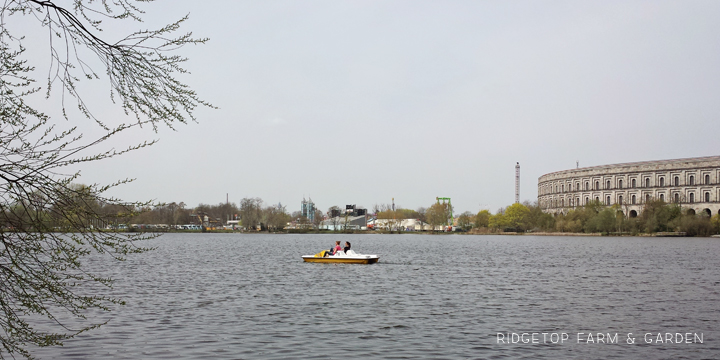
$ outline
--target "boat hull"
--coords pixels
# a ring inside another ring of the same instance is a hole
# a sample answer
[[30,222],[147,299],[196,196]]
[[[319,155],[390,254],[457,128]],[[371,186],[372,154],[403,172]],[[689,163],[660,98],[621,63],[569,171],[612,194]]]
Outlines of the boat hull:
[[355,258],[347,258],[325,257],[303,256],[303,260],[306,262],[327,263],[339,263],[362,264],[370,264],[377,263],[379,259],[378,257],[371,257],[365,258],[361,257]]

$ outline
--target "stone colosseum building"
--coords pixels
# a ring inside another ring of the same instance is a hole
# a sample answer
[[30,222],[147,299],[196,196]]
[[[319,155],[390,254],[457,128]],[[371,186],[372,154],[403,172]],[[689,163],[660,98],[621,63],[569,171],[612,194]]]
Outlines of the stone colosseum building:
[[553,214],[566,213],[572,209],[586,204],[591,201],[599,201],[607,205],[620,204],[624,214],[634,217],[641,213],[644,203],[652,199],[659,199],[680,204],[683,208],[695,213],[703,211],[710,215],[718,214],[720,207],[720,156],[628,163],[581,168],[549,173],[538,178],[538,203],[544,211]]

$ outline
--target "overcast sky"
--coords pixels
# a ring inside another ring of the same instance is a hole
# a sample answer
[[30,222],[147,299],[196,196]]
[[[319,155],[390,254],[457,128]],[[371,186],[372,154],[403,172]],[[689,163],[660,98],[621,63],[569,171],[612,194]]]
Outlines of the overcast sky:
[[[193,75],[182,78],[218,109],[199,109],[199,123],[178,127],[176,131],[142,132],[142,138],[161,140],[154,146],[120,158],[83,167],[82,183],[105,183],[128,177],[138,180],[112,192],[125,200],[183,201],[191,207],[204,203],[238,202],[244,197],[261,197],[267,204],[281,202],[296,212],[303,197],[311,197],[323,212],[333,205],[391,203],[412,209],[430,206],[438,196],[451,198],[457,212],[487,209],[494,211],[514,202],[515,163],[521,164],[521,200],[536,201],[538,176],[570,168],[636,161],[719,155],[720,67],[720,2],[712,1],[206,1],[165,0],[147,6],[143,24],[126,22],[126,28],[156,28],[189,13],[183,29],[211,39],[207,44],[180,49]],[[88,83],[97,98],[107,97],[108,85],[103,82]],[[121,116],[98,99],[94,104],[96,113]],[[34,64],[45,73],[48,65],[40,60]]]

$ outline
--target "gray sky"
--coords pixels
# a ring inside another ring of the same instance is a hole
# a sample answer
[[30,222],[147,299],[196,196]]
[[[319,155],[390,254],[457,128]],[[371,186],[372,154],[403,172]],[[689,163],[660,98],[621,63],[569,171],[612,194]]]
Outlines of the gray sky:
[[[146,6],[145,23],[125,25],[153,29],[189,13],[191,18],[182,29],[210,39],[207,44],[182,48],[192,75],[183,79],[220,110],[198,110],[199,123],[178,127],[178,131],[143,132],[140,138],[161,139],[157,145],[120,158],[84,167],[82,183],[108,183],[125,177],[138,178],[135,183],[113,190],[113,194],[128,200],[183,201],[189,205],[224,202],[226,194],[236,204],[244,197],[260,197],[267,203],[281,202],[295,212],[303,196],[312,198],[322,211],[333,205],[391,203],[412,209],[433,204],[435,197],[451,197],[457,211],[497,210],[514,202],[514,163],[521,163],[521,201],[537,199],[537,178],[543,174],[575,167],[577,159],[581,167],[624,162],[718,155],[720,89],[720,1],[196,1],[172,0]],[[98,113],[121,116],[106,107],[107,83],[93,82],[84,85],[96,92]]]

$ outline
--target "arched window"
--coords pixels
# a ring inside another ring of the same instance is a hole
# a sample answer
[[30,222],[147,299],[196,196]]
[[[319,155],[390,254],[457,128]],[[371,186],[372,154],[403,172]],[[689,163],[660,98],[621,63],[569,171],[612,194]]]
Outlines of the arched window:
[[680,177],[676,176],[674,178],[674,186],[679,186],[679,178]]
[[705,184],[710,184],[710,177],[707,173],[705,176]]
[[636,179],[632,179],[631,182],[631,187],[634,188],[636,187]]
[[610,205],[610,196],[607,196],[606,199],[606,205]]
[[650,196],[651,195],[647,194],[645,200],[646,203],[650,201]]
[[618,182],[618,186],[621,190],[623,187],[623,181],[621,178]]
[[694,185],[695,180],[693,175],[690,175],[689,180],[689,185]]
[[664,186],[665,185],[664,183],[664,179],[662,176],[659,180],[660,182],[660,186]]
[[580,183],[578,183],[580,182],[576,183],[575,188],[576,191],[579,191],[580,189]]
[[659,199],[660,197],[661,202],[662,201],[666,200],[664,198],[664,194],[660,194]]
[[689,196],[689,203],[694,203],[694,193],[690,193]]
[[561,207],[564,207],[564,199],[561,199]]
[[650,187],[650,178],[646,178],[645,181],[645,187]]
[[623,203],[623,197],[621,194],[618,198],[618,203],[622,205]]
[[595,190],[599,190],[599,183],[597,180],[595,183]]
[[560,186],[562,187],[561,188],[562,192],[565,192],[564,184]]
[[580,206],[580,198],[578,198],[580,197],[576,198],[575,206]]
[[596,197],[595,200],[597,202],[599,202],[599,197]]
[[585,199],[585,204],[586,206],[589,201],[589,199],[587,196]]
[[705,202],[710,202],[710,194],[711,193],[707,192],[705,194]]
[[607,181],[606,182],[606,189],[610,189],[610,184],[611,184],[609,180]]
[[632,195],[631,200],[631,202],[633,205],[636,204],[636,196],[634,195]]
[[679,203],[680,202],[679,195],[680,194],[676,193],[674,195],[674,201],[675,203]]
[[589,183],[587,182],[585,182],[585,189],[586,191],[589,190]]

